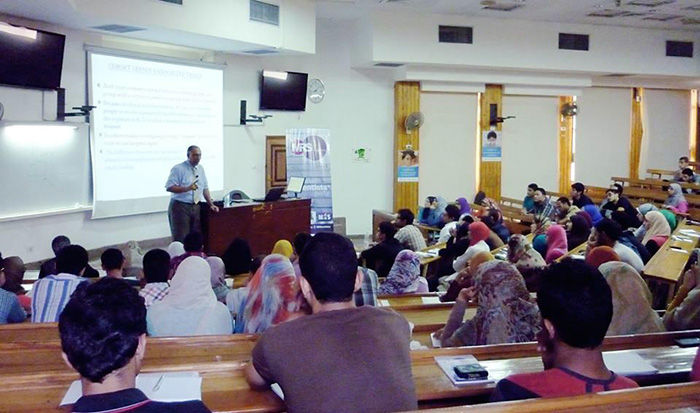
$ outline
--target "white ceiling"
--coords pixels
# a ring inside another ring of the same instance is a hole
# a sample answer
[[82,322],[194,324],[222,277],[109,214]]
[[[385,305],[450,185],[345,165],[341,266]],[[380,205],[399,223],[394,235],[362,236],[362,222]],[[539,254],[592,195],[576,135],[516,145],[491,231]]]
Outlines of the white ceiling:
[[[355,19],[376,9],[387,10],[405,10],[423,13],[500,18],[582,24],[606,25],[700,31],[700,0],[619,0],[620,7],[617,0],[317,0],[317,9],[318,17],[332,19]],[[488,5],[502,6],[517,5],[521,7],[510,11],[503,11],[483,9]],[[595,12],[624,14],[618,17],[591,17],[587,15]],[[652,19],[669,19],[664,22]],[[640,4],[650,4],[653,6],[645,6]]]

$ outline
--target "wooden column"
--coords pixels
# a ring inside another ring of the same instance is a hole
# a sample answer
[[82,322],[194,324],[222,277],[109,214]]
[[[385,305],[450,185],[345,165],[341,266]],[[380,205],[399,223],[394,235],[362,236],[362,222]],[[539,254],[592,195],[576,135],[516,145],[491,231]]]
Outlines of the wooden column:
[[[418,193],[419,187],[419,182],[398,182],[398,151],[406,148],[406,145],[410,145],[415,150],[419,150],[419,129],[414,129],[409,135],[406,131],[404,122],[407,116],[412,113],[420,111],[420,86],[419,82],[395,82],[395,130],[393,159],[394,171],[394,211],[404,208],[410,209],[416,213],[419,205]],[[420,164],[421,156],[419,151],[419,175],[420,173]]]
[[567,194],[570,192],[571,180],[571,164],[573,160],[573,131],[574,117],[565,117],[560,114],[563,106],[574,102],[573,97],[569,96],[559,97],[559,114],[558,152],[559,186],[558,193]]
[[[497,116],[502,117],[502,85],[486,85],[485,92],[481,95],[480,106],[480,134],[478,137],[480,144],[478,145],[479,151],[477,155],[480,164],[479,175],[480,176],[478,190],[484,192],[489,197],[500,201],[501,195],[501,161],[495,162],[482,162],[481,159],[482,140],[483,132],[490,130],[490,104],[497,104],[498,113]],[[500,122],[496,127],[497,132],[502,130],[502,125]],[[507,141],[510,137],[504,136],[502,141]]]
[[698,152],[700,140],[700,122],[698,102],[698,90],[691,90],[691,102],[690,125],[690,161],[697,162],[700,157]]
[[643,116],[642,112],[643,102],[643,88],[632,88],[632,104],[631,127],[630,149],[629,172],[629,178],[634,179],[639,179],[639,166],[641,157],[641,153],[643,133]]

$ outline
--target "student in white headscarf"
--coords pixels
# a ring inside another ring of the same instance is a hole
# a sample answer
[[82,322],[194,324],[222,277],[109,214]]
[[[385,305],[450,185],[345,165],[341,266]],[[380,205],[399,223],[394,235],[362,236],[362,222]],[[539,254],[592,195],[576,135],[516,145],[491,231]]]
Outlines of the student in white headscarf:
[[147,317],[147,327],[149,335],[156,336],[183,336],[229,334],[234,330],[231,316],[226,306],[216,300],[216,296],[211,286],[211,267],[202,257],[188,257],[179,265],[175,274],[170,282],[170,289],[168,294],[160,301],[148,308]]
[[210,266],[211,272],[211,286],[217,298],[217,300],[225,304],[227,295],[230,290],[225,281],[226,271],[224,261],[218,257],[208,257],[206,260]]
[[175,241],[168,245],[167,251],[170,256],[171,259],[181,255],[185,254],[184,244],[183,243],[178,241]]

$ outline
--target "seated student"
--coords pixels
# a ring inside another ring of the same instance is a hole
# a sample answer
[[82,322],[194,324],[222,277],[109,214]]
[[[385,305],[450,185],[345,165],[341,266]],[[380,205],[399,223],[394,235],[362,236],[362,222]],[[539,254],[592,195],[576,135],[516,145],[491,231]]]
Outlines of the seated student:
[[489,210],[488,215],[493,221],[494,225],[489,227],[500,239],[504,243],[508,242],[510,236],[510,232],[506,226],[503,223],[501,212],[496,210]]
[[546,236],[547,246],[547,253],[545,257],[546,264],[550,264],[559,258],[567,254],[568,250],[566,232],[562,226],[558,225],[551,225],[547,230]]
[[[233,289],[226,295],[226,304],[228,309],[234,319],[238,317],[238,313],[242,310],[248,295],[249,288],[249,284],[253,277],[260,267],[266,255],[262,254],[255,257],[251,261],[248,277],[245,281],[244,286]],[[297,279],[300,275],[300,272],[297,276]]]
[[[693,184],[700,184],[700,174],[695,174],[693,170],[689,168],[686,168],[682,171],[680,183],[681,182]],[[688,193],[694,193],[694,190],[690,189],[686,189],[685,192]]]
[[542,187],[535,190],[534,199],[535,200],[534,207],[532,211],[534,222],[531,226],[531,231],[537,235],[545,233],[553,218],[555,210],[546,192]]
[[[634,232],[629,229],[623,230],[618,241],[633,250],[636,254],[640,256],[645,265],[651,257],[651,254],[642,242],[634,236]],[[614,211],[611,216],[613,221],[617,222],[620,226],[622,228],[630,228],[628,216],[625,212]],[[644,228],[644,225],[640,226]]]
[[29,313],[31,310],[31,298],[27,295],[27,291],[22,286],[24,275],[26,271],[26,267],[21,258],[16,256],[8,257],[3,260],[0,253],[0,267],[4,267],[5,279],[5,284],[1,286],[3,289],[16,295],[22,308]]
[[[694,249],[682,277],[680,288],[666,310],[663,320],[665,326],[668,331],[692,330],[700,328],[700,267],[698,267],[698,257],[700,254],[700,249]],[[693,369],[694,373],[700,373],[694,364]],[[700,380],[699,374],[694,380]]]
[[61,312],[78,285],[88,280],[82,277],[87,265],[88,259],[87,251],[80,245],[69,245],[60,250],[56,259],[56,275],[49,275],[35,283],[31,291],[32,297],[32,322],[56,322]]
[[613,314],[612,294],[610,288],[599,271],[578,260],[566,259],[549,267],[543,274],[537,300],[543,322],[537,340],[545,370],[541,372],[511,375],[499,381],[491,400],[495,401],[514,400],[542,397],[566,397],[596,392],[639,387],[634,381],[614,373],[607,368],[603,359],[601,346]]
[[616,222],[605,218],[595,225],[588,240],[587,246],[586,255],[594,248],[600,246],[607,246],[612,247],[622,262],[629,264],[639,273],[643,271],[644,264],[640,256],[629,247],[619,242],[622,232],[622,227]]
[[[101,256],[101,262],[102,268],[106,273],[107,277],[123,279],[124,265],[126,261],[124,256],[120,250],[115,248],[107,248]],[[130,279],[125,279],[131,286],[140,286],[140,282],[138,280]]]
[[572,216],[573,216],[581,210],[575,205],[571,205],[571,203],[567,197],[559,197],[555,203],[556,213],[556,220],[559,225],[564,225],[568,224]]
[[413,251],[419,251],[427,247],[425,239],[419,229],[414,224],[414,215],[412,211],[408,209],[400,209],[397,214],[397,217],[394,223],[397,228],[400,228],[394,237],[407,248]]
[[456,204],[459,208],[460,212],[460,216],[467,214],[471,212],[471,208],[469,204],[467,199],[463,197],[457,198],[456,203]]
[[239,332],[251,334],[261,333],[278,324],[304,316],[303,307],[304,298],[301,293],[299,282],[295,274],[291,262],[282,255],[278,254],[271,254],[263,259],[260,267],[248,284],[248,295],[242,304],[243,310],[239,310],[236,322],[235,332]]
[[140,370],[146,349],[146,310],[138,293],[123,280],[111,278],[105,278],[91,285],[81,286],[71,298],[60,317],[59,326],[63,358],[69,366],[81,375],[82,396],[73,406],[73,412],[210,412],[200,400],[174,403],[163,403],[149,400],[142,391],[135,388],[135,379]]
[[[501,261],[490,261],[480,265],[474,277],[474,286],[461,290],[456,300],[446,324],[440,336],[443,347],[481,345],[524,342],[534,340],[541,323],[538,308],[531,300],[522,277],[513,264]],[[477,298],[478,307],[475,317],[462,323],[467,306],[467,301]]]
[[[294,253],[291,260],[297,277],[301,276],[299,265],[299,258],[305,246],[312,237],[309,233],[303,232],[299,232],[293,237],[292,244],[294,249]],[[394,236],[396,232],[396,227],[392,225],[394,229]]]
[[394,225],[390,222],[380,222],[377,234],[378,243],[369,249],[363,251],[360,255],[360,260],[364,260],[367,268],[374,270],[379,277],[386,277],[394,262],[398,253],[404,249],[402,243],[395,239],[396,229]]
[[277,241],[274,245],[271,254],[278,254],[283,256],[291,260],[293,253],[293,245],[287,240],[283,239]]
[[185,252],[171,259],[171,266],[172,274],[175,274],[179,265],[186,259],[193,256],[206,259],[207,255],[203,252],[204,246],[204,241],[201,232],[191,232],[185,236],[183,247]]
[[[18,297],[13,293],[2,288],[0,288],[0,325],[10,323],[19,323],[25,321],[28,316],[20,304]],[[5,261],[0,255],[0,287],[3,287],[6,281],[3,262]]]
[[224,262],[226,273],[234,277],[243,274],[249,273],[252,259],[252,253],[249,244],[245,239],[236,237],[238,238],[233,239],[222,256],[221,257]]
[[171,258],[172,259],[184,254],[185,254],[185,251],[183,243],[178,241],[172,241],[167,248],[167,251]]
[[544,258],[540,254],[524,236],[520,234],[515,234],[510,237],[508,242],[507,261],[514,264],[523,277],[529,291],[537,291],[539,283],[539,274],[546,265]]
[[[494,256],[489,252],[479,252],[470,259],[468,266],[458,273],[457,277],[450,283],[445,294],[440,296],[440,302],[450,302],[455,301],[462,289],[470,287],[474,285],[474,277],[482,263],[495,260]],[[440,330],[440,334],[442,334],[442,330]]]
[[354,296],[353,296],[356,307],[369,306],[377,306],[378,284],[378,277],[376,272],[370,269],[363,267],[358,267],[358,271],[362,272],[362,282],[360,288],[354,292]]
[[665,217],[659,211],[650,211],[645,215],[643,224],[646,229],[642,242],[642,243],[650,254],[652,256],[658,251],[663,244],[667,241],[671,234],[671,229]]
[[575,182],[577,183],[572,184],[570,194],[572,199],[572,203],[580,209],[587,205],[594,205],[593,201],[586,195],[584,194],[585,190],[585,186],[579,182]]
[[378,294],[393,294],[424,293],[428,292],[428,281],[420,274],[420,261],[418,256],[413,251],[407,250],[403,250],[397,255],[394,263],[386,278],[385,282],[379,286]]
[[[47,261],[41,265],[39,276],[38,278],[41,279],[49,275],[57,275],[56,260],[59,252],[62,248],[72,244],[69,238],[63,235],[59,235],[52,240],[51,246],[54,253],[55,257]],[[98,278],[100,273],[88,264],[83,275],[83,278]]]
[[571,250],[586,242],[589,236],[590,236],[591,226],[582,214],[575,214],[570,218],[570,222],[567,226],[567,245],[570,251]]
[[682,175],[684,170],[689,168],[689,158],[685,156],[683,156],[679,158],[678,163],[678,170],[674,173],[673,180],[678,182],[682,181]]
[[[273,382],[279,384],[285,396],[286,409],[290,412],[371,411],[400,411],[417,409],[409,346],[410,332],[408,323],[402,316],[389,310],[373,307],[354,308],[353,293],[361,284],[353,243],[341,235],[330,233],[319,233],[309,241],[300,258],[302,291],[314,314],[280,324],[262,334],[252,351],[252,362],[246,367],[246,379],[253,389],[267,389]],[[381,391],[377,391],[377,383],[381,383]]]
[[607,202],[601,206],[601,211],[607,218],[611,218],[612,212],[617,211],[623,212],[627,214],[632,226],[637,227],[641,224],[637,218],[637,210],[632,205],[627,198],[621,196],[622,192],[619,187],[617,188],[609,188],[606,192],[606,196]]
[[603,219],[602,215],[600,214],[600,210],[595,205],[589,204],[591,205],[586,205],[582,208],[582,212],[586,213],[591,220],[593,225],[597,224],[599,222]]
[[454,259],[465,253],[470,244],[469,237],[469,224],[460,224],[457,228],[454,236],[449,239],[445,248],[440,249],[438,253],[441,258],[438,262],[438,277],[449,275],[454,273],[453,264]]
[[225,278],[225,265],[222,259],[218,257],[208,257],[206,260],[210,267],[211,272],[210,283],[211,281],[211,286],[217,298],[217,300],[225,304],[227,295],[231,289],[227,286]]
[[465,268],[470,259],[477,253],[483,251],[487,252],[491,250],[486,241],[488,239],[491,232],[489,228],[482,222],[475,222],[469,225],[469,246],[465,252],[465,253],[456,258],[453,264],[453,269],[458,272]]
[[504,246],[504,241],[500,237],[493,229],[496,225],[493,219],[488,215],[480,217],[480,221],[484,224],[489,228],[489,235],[486,241],[490,250],[491,250]]
[[161,249],[154,249],[147,252],[143,258],[143,278],[146,284],[139,290],[139,295],[143,297],[145,306],[149,308],[152,304],[161,300],[167,295],[170,287],[168,281],[170,277],[170,257],[168,253]]
[[431,227],[442,227],[443,222],[442,217],[448,202],[442,197],[438,196],[430,196],[426,198],[424,206],[419,211],[419,223]]
[[450,237],[454,231],[458,224],[459,219],[461,215],[458,207],[454,205],[447,205],[442,215],[442,221],[444,225],[440,231],[438,241],[438,243],[445,243]]
[[665,202],[663,207],[676,213],[684,214],[688,212],[689,205],[687,201],[683,195],[682,189],[678,183],[674,183],[669,186],[668,190],[669,196]]
[[148,333],[153,336],[182,336],[228,334],[232,333],[233,327],[231,316],[225,305],[217,301],[216,297],[211,287],[210,280],[211,271],[208,263],[202,257],[192,256],[181,262],[170,282],[171,286],[167,295],[161,300],[152,304],[148,309],[147,315]]
[[531,213],[534,208],[534,195],[535,191],[538,187],[538,185],[534,183],[530,183],[527,188],[527,193],[523,200],[523,206],[522,210],[523,214],[527,214]]

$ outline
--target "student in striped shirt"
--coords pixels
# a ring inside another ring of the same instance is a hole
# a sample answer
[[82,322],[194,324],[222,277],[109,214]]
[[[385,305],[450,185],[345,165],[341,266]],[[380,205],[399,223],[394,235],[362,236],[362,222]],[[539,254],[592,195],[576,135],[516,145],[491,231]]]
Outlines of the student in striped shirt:
[[32,322],[57,322],[60,314],[78,285],[88,280],[82,277],[88,262],[88,252],[80,245],[71,245],[63,248],[59,251],[56,262],[57,274],[53,274],[37,281],[32,290]]

